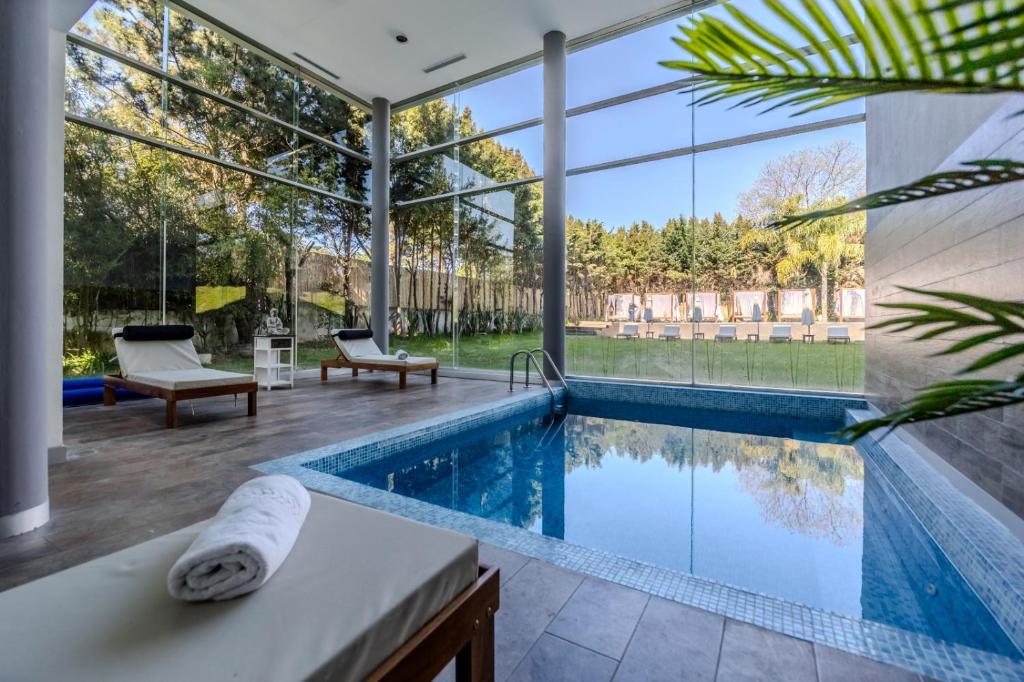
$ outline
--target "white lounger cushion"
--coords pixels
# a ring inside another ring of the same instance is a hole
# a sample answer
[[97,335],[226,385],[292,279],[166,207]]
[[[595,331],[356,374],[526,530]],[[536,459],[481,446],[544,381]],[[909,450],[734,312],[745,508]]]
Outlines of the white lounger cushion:
[[96,682],[187,680],[198,682],[231,680],[287,682],[306,679],[361,680],[478,577],[477,543],[473,539],[348,502],[313,493],[311,508],[294,548],[273,579],[256,592],[231,601],[191,604],[174,600],[166,593],[166,572],[201,530],[202,523],[7,591],[0,594],[0,678],[14,680],[69,680]]
[[736,325],[721,325],[717,334],[716,333],[716,337],[721,338],[731,338],[736,337],[737,329]]
[[245,383],[254,381],[253,376],[244,374],[223,371],[206,368],[194,369],[154,371],[132,373],[125,376],[128,380],[172,390],[180,390],[231,385]]
[[849,329],[844,326],[831,326],[827,328],[827,339],[849,339]]
[[114,337],[114,343],[122,375],[127,376],[140,372],[171,370],[199,369],[203,367],[198,357],[191,339],[168,341],[143,341],[129,342],[119,337]]
[[787,325],[773,325],[771,331],[770,338],[791,338],[791,326]]
[[332,330],[332,336],[341,353],[349,363],[368,362],[399,367],[407,365],[428,364],[436,364],[436,358],[409,356],[403,360],[399,360],[395,355],[384,355],[371,338],[346,340],[342,340],[335,336],[338,330]]

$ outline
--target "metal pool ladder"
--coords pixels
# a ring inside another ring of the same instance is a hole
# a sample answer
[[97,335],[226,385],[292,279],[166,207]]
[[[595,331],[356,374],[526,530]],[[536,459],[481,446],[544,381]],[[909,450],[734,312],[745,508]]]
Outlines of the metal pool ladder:
[[514,353],[510,359],[509,382],[509,392],[514,391],[514,371],[516,359],[520,356],[525,356],[525,377],[524,388],[530,388],[530,367],[532,363],[551,397],[552,412],[558,414],[565,414],[564,400],[561,404],[556,400],[556,395],[550,383],[536,357],[536,353],[541,353],[555,373],[557,378],[564,390],[566,395],[568,394],[568,385],[561,373],[554,364],[549,354],[543,348],[537,348],[530,350],[520,350]]

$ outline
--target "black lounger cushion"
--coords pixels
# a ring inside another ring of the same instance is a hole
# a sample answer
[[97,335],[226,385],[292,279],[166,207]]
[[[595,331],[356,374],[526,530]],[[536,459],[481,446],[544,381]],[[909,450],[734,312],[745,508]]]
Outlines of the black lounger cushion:
[[368,329],[341,329],[336,332],[335,336],[343,341],[348,340],[367,339],[372,338],[372,330]]
[[130,325],[124,327],[118,335],[126,341],[134,342],[143,341],[162,341],[185,340],[193,338],[195,329],[189,325]]

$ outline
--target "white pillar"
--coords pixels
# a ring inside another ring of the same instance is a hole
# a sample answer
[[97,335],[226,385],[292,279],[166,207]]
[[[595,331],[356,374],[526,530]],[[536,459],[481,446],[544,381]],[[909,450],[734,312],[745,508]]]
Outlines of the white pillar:
[[389,338],[389,219],[390,197],[390,102],[384,98],[373,98],[373,109],[371,149],[372,170],[371,203],[371,327],[375,341],[383,353],[388,354]]
[[49,517],[47,480],[48,444],[61,442],[60,383],[63,222],[63,117],[64,31],[53,26],[50,3],[33,0],[5,0],[0,3],[0,219],[0,538],[26,532],[46,523]]
[[[566,65],[566,38],[563,32],[552,31],[544,35],[543,65],[544,73],[544,110],[543,239],[543,346],[560,372],[565,373],[565,304],[566,250],[565,225],[566,206],[565,195],[566,182],[565,139]],[[554,378],[546,364],[545,373]]]

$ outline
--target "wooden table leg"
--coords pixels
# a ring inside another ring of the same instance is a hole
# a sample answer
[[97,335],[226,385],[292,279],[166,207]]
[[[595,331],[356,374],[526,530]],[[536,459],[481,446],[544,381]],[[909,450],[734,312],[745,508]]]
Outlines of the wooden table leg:
[[431,371],[431,383],[433,384],[437,384],[438,380],[438,369],[434,367]]
[[258,392],[254,391],[247,394],[248,404],[248,416],[257,416],[257,393]]
[[359,369],[355,367],[352,367],[351,373],[353,377],[357,377],[359,374]]
[[407,371],[403,370],[399,372],[399,389],[405,389],[407,385]]
[[176,401],[172,400],[166,400],[166,428],[176,428],[177,424],[177,418]]
[[321,382],[326,382],[328,379],[328,368],[325,364],[321,363],[320,370],[320,378]]

